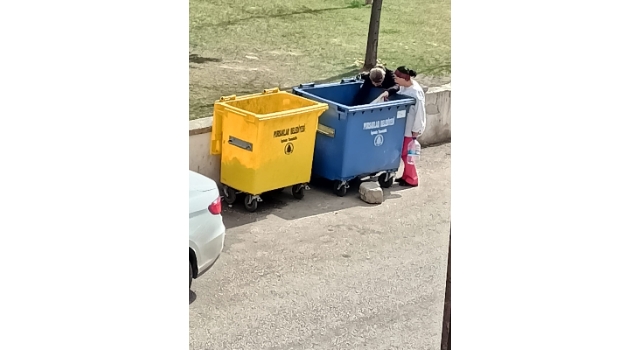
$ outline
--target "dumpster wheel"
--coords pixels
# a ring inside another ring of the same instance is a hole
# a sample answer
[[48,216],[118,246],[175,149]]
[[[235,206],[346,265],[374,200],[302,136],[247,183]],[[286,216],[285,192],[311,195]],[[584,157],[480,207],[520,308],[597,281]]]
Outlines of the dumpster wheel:
[[258,204],[258,200],[259,199],[254,196],[250,195],[247,194],[244,199],[244,205],[246,210],[250,212],[255,212],[257,209]]
[[298,184],[293,186],[292,187],[292,193],[293,197],[300,200],[304,198],[304,192],[306,188],[305,184]]
[[333,188],[334,194],[335,194],[340,197],[344,197],[346,195],[348,188],[348,183],[345,181],[337,180],[335,181],[334,182]]
[[223,190],[224,194],[224,198],[227,203],[227,204],[231,205],[232,204],[236,201],[237,197],[237,192],[236,190],[225,185],[224,184]]
[[395,176],[393,174],[389,173],[385,173],[378,177],[378,181],[379,185],[383,188],[389,188],[393,185]]

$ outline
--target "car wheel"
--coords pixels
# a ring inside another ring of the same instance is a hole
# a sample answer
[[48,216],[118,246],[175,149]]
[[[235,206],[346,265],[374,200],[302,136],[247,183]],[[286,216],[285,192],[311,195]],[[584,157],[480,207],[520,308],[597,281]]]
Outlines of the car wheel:
[[192,275],[193,272],[192,267],[190,262],[189,267],[189,289],[191,288],[193,276]]

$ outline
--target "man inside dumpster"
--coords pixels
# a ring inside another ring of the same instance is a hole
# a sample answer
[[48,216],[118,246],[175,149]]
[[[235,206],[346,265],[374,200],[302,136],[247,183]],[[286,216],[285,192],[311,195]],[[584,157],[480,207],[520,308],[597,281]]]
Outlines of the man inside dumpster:
[[[405,95],[415,98],[416,104],[411,106],[406,116],[406,122],[404,140],[401,158],[404,164],[403,176],[395,181],[402,186],[414,187],[418,186],[418,175],[414,164],[407,164],[408,147],[411,142],[416,139],[425,131],[426,127],[425,95],[423,89],[418,82],[413,79],[416,75],[416,72],[401,65],[394,73],[395,81],[398,85],[396,92]],[[391,91],[385,91],[380,97],[387,97]]]
[[379,87],[385,89],[389,92],[386,96],[392,95],[397,92],[398,87],[395,81],[394,72],[380,65],[373,68],[368,74],[364,74],[360,77],[365,80],[355,97],[354,105],[362,105],[372,102],[366,100],[370,92],[372,87]]

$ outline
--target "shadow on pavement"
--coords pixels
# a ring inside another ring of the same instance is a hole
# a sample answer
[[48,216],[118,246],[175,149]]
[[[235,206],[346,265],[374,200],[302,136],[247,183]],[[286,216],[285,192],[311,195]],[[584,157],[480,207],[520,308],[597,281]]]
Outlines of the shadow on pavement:
[[196,300],[197,296],[192,290],[189,290],[189,305],[190,305]]
[[[352,181],[347,193],[343,198],[334,194],[331,182],[313,179],[310,185],[311,190],[305,191],[305,197],[301,200],[295,199],[291,192],[291,188],[286,188],[279,192],[262,194],[263,202],[259,203],[256,211],[252,213],[245,210],[243,202],[244,196],[238,195],[236,202],[231,206],[225,203],[223,205],[223,215],[225,226],[229,229],[264,220],[270,215],[286,220],[294,220],[302,218],[331,212],[335,212],[354,207],[375,207],[375,205],[366,203],[359,198],[359,181]],[[389,189],[384,189],[384,196],[385,200],[400,198],[403,197],[395,192],[399,190],[399,186],[395,185]]]

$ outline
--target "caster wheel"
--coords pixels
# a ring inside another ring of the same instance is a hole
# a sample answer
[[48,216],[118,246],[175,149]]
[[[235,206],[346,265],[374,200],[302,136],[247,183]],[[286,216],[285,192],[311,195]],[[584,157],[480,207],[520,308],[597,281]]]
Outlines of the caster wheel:
[[299,200],[304,198],[304,185],[303,185],[297,184],[299,185],[294,185],[292,188],[292,194],[294,198],[299,199]]
[[333,190],[336,195],[340,197],[344,197],[345,196],[347,192],[347,188],[346,185],[342,185],[342,182],[340,181],[335,181],[333,186]]
[[237,198],[237,194],[236,190],[227,186],[225,186],[224,189],[225,198],[224,198],[227,203],[231,205],[231,204],[235,203],[235,202]]
[[251,199],[253,198],[249,195],[247,195],[244,200],[244,205],[246,210],[250,212],[255,212],[257,209],[258,203],[257,199]]
[[384,180],[385,174],[383,174],[378,178],[378,182],[382,188],[390,188],[393,184],[395,180],[395,177],[392,175],[391,174],[387,175],[388,177],[386,181]]

